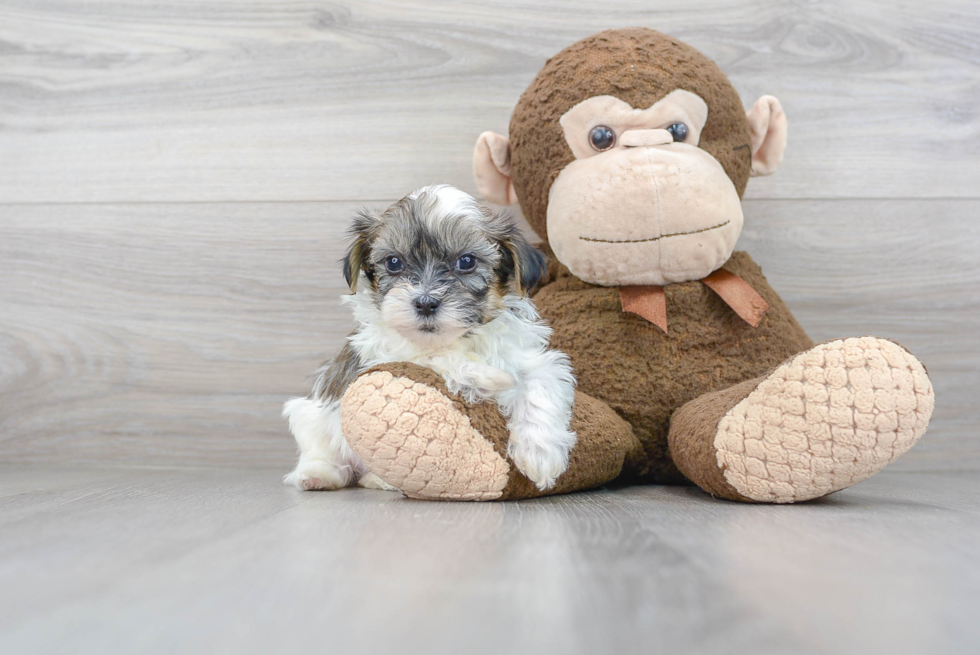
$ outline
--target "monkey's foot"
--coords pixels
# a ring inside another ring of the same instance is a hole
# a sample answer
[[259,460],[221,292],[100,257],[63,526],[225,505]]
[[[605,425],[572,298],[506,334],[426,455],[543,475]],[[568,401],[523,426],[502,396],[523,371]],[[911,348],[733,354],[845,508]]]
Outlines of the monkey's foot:
[[682,472],[709,493],[734,500],[782,503],[810,500],[843,489],[874,475],[908,450],[926,430],[934,405],[934,392],[924,367],[912,354],[894,342],[872,336],[825,342],[788,360],[767,375],[693,400],[676,412],[671,422],[670,451]]
[[[437,375],[414,365],[401,376],[397,370],[411,365],[397,364],[365,373],[351,385],[342,401],[342,429],[348,443],[370,470],[382,480],[414,498],[468,500],[494,500],[502,497],[510,479],[511,466],[481,431],[505,432],[499,437],[506,439],[506,427],[494,404],[487,404],[472,408],[446,394]],[[495,422],[488,409],[499,416]]]
[[508,431],[506,421],[493,402],[470,404],[449,393],[440,377],[431,370],[406,362],[379,366],[360,376],[349,388],[341,402],[342,429],[347,442],[374,475],[411,497],[436,500],[506,500],[531,498],[592,488],[618,477],[627,457],[643,451],[627,423],[606,405],[582,393],[576,393],[571,429],[578,433],[578,442],[570,453],[568,468],[557,479],[553,487],[543,492],[507,458]]

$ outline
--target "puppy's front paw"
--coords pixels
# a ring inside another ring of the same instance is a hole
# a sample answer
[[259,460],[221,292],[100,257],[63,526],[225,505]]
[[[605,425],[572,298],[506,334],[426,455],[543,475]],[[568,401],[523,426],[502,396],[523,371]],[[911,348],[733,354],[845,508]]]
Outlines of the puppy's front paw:
[[516,379],[509,373],[497,368],[489,366],[480,366],[473,370],[470,382],[472,386],[481,392],[491,396],[513,388],[516,384]]
[[347,486],[350,482],[350,473],[349,466],[341,469],[323,460],[301,460],[294,471],[284,477],[284,483],[305,491],[320,490],[335,490]]
[[576,441],[575,433],[563,430],[553,431],[529,430],[513,430],[508,447],[508,454],[521,472],[543,491],[553,488],[557,479],[568,468],[569,454]]

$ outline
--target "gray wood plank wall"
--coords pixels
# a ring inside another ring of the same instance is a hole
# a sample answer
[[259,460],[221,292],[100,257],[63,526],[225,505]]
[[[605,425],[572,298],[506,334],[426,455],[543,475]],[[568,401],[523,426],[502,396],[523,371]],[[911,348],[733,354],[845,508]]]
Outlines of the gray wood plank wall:
[[472,143],[484,128],[505,133],[512,105],[547,57],[577,39],[607,27],[641,25],[672,33],[704,51],[728,73],[747,105],[764,92],[780,97],[790,118],[790,147],[779,175],[750,182],[742,241],[815,339],[875,333],[901,340],[924,360],[938,389],[937,411],[930,435],[896,466],[910,471],[980,468],[980,342],[980,5],[973,0],[719,3],[708,0],[612,2],[284,2],[279,0],[70,2],[65,0],[0,0],[0,460],[153,465],[288,465],[294,448],[277,413],[285,397],[305,392],[307,373],[339,344],[351,321],[335,300],[344,288],[338,265],[346,220],[358,205],[381,207],[422,183],[449,182],[473,193],[469,171]]

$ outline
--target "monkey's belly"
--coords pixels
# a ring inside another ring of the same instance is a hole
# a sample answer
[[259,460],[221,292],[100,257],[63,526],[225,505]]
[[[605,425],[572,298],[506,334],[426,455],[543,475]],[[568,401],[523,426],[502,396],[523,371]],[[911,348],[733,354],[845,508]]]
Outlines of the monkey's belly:
[[771,305],[757,329],[748,325],[700,281],[666,286],[668,334],[636,315],[623,313],[618,289],[589,285],[567,274],[540,289],[534,299],[542,315],[554,330],[551,345],[569,355],[575,370],[579,390],[607,403],[631,425],[646,450],[646,463],[626,474],[636,481],[674,483],[684,480],[670,458],[667,443],[670,415],[683,404],[699,396],[759,376],[791,356],[814,345],[770,286],[758,267],[745,252],[736,252],[723,268],[741,276]]

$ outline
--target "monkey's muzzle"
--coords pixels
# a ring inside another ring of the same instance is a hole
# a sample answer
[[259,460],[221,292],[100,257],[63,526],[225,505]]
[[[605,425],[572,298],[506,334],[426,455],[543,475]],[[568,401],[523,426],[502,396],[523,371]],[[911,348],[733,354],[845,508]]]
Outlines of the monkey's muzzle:
[[729,259],[743,224],[740,197],[720,164],[708,153],[695,146],[683,143],[648,145],[662,139],[667,130],[632,130],[624,132],[621,143],[638,144],[572,162],[560,173],[550,189],[547,219],[549,242],[559,260],[566,264],[572,273],[585,281],[606,286],[637,285],[659,285],[702,279]]

